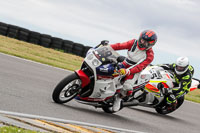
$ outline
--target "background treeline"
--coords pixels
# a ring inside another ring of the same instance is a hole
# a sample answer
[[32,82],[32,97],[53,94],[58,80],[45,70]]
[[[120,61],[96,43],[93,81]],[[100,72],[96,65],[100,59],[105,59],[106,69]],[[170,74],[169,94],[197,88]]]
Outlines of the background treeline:
[[85,56],[88,50],[89,49],[92,47],[88,46],[84,46],[83,44],[77,43],[72,41],[59,38],[55,37],[52,37],[51,35],[39,33],[39,32],[32,31],[24,28],[13,25],[8,24],[1,22],[0,23],[0,35],[1,35],[17,39],[23,41],[28,42],[34,44],[40,45],[49,48],[54,48],[52,49],[62,50],[67,53],[71,53],[82,57],[86,57]]

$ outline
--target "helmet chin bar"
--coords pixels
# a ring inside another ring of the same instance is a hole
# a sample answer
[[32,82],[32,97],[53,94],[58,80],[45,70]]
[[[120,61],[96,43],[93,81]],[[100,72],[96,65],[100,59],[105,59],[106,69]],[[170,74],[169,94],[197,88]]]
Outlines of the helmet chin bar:
[[140,40],[138,40],[137,45],[140,50],[146,50],[147,48],[143,45],[142,44]]
[[143,39],[139,39],[138,42],[138,46],[140,50],[147,50],[153,47],[155,43],[151,44],[150,42],[149,44],[149,41]]

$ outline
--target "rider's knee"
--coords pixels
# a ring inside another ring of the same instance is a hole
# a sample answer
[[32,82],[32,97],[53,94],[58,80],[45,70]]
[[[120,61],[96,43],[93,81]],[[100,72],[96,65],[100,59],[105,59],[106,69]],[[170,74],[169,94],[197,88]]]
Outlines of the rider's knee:
[[133,87],[131,87],[133,86],[127,83],[124,83],[123,88],[122,90],[127,91],[131,91]]

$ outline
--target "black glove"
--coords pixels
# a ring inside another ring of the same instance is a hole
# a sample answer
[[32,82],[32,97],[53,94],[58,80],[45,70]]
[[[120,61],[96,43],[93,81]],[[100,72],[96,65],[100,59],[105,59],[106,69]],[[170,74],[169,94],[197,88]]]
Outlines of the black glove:
[[162,83],[158,83],[157,86],[158,89],[160,90],[165,87],[164,86]]
[[176,102],[176,98],[174,94],[170,93],[167,97],[167,104],[171,104]]
[[157,87],[161,92],[163,95],[168,95],[168,88],[164,88],[164,85],[161,83],[160,82],[157,86]]
[[173,110],[175,110],[177,105],[177,101],[175,95],[171,93],[170,95],[169,93],[169,96],[167,98],[168,109]]
[[117,59],[118,62],[123,62],[124,61],[126,57],[124,56],[119,56]]
[[109,41],[108,40],[104,40],[100,42],[102,43],[101,44],[104,46],[108,45]]

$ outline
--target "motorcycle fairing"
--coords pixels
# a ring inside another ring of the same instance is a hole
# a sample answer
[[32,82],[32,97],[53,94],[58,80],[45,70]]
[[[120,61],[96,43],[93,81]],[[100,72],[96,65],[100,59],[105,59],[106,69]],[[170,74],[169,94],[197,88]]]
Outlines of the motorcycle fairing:
[[145,88],[148,92],[160,93],[160,90],[151,84],[147,84],[146,83]]
[[85,101],[96,102],[103,101],[105,99],[103,98],[97,98],[83,97],[78,96],[74,99],[79,100]]
[[82,82],[81,87],[83,88],[90,83],[90,78],[81,70],[77,70],[75,71],[76,73],[80,78]]
[[[105,64],[111,59],[116,60],[119,55],[119,54],[114,51],[110,46],[100,48],[91,50],[90,52],[84,60],[85,64],[88,64],[85,66],[89,67],[90,71],[94,74],[94,86],[93,91],[89,97],[88,95],[88,100],[97,101],[103,101],[104,99],[114,95],[116,91],[116,87],[114,82],[112,81],[118,79],[118,77],[114,76],[110,76],[113,78],[102,77],[102,75],[100,78],[98,74],[97,76],[96,68],[103,64]],[[84,75],[81,70],[77,72],[80,73],[81,77],[80,77],[84,84],[83,86],[87,84],[88,84],[89,80],[88,76]],[[87,81],[86,82],[86,83],[83,82]],[[117,79],[114,79],[115,78]]]
[[194,79],[192,79],[192,83],[190,89],[190,91],[193,91],[198,88],[199,83],[200,82]]

